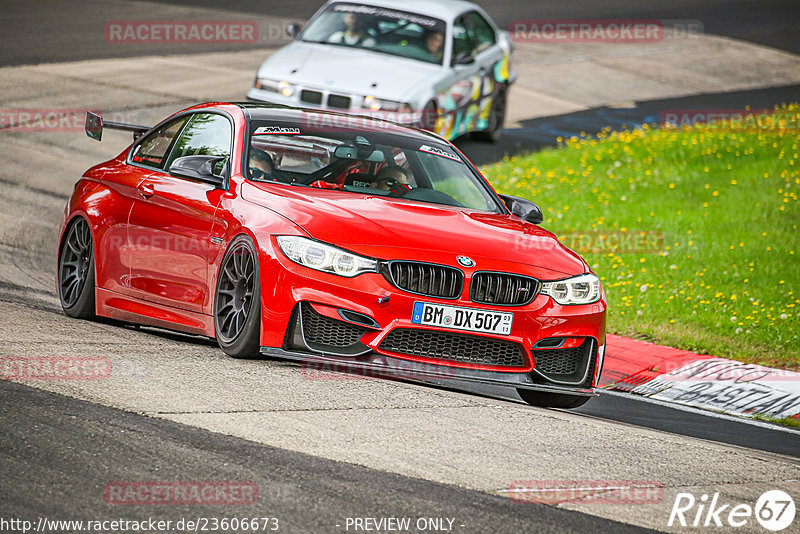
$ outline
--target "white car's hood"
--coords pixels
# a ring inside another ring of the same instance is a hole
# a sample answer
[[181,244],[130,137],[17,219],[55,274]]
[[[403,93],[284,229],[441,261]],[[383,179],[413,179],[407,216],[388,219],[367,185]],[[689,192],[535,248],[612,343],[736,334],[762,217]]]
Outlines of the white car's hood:
[[285,46],[267,59],[259,69],[259,77],[288,81],[302,86],[360,95],[371,95],[381,98],[403,101],[422,85],[430,85],[434,77],[441,75],[442,67],[418,61],[366,50],[333,45],[298,42]]

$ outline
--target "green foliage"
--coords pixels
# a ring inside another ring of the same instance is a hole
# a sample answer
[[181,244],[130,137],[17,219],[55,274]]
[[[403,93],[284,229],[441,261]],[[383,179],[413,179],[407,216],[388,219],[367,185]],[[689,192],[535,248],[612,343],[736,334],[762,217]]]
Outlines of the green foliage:
[[790,366],[800,363],[800,322],[798,318],[800,268],[798,238],[800,175],[800,105],[778,107],[771,119],[759,129],[725,122],[676,129],[643,127],[632,131],[604,132],[596,139],[572,139],[555,148],[485,166],[482,170],[499,192],[532,199],[542,207],[546,221],[541,225],[555,233],[568,246],[581,253],[602,280],[608,299],[608,331],[686,349],[755,363]]

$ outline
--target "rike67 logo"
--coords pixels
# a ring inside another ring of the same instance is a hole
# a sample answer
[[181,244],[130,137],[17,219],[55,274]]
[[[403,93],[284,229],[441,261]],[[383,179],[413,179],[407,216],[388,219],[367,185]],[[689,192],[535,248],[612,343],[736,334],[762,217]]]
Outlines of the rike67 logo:
[[675,501],[668,522],[669,527],[680,525],[682,527],[742,527],[749,524],[754,516],[761,527],[774,532],[781,531],[793,524],[796,511],[795,504],[791,496],[780,490],[771,490],[762,494],[753,506],[743,503],[734,504],[721,502],[719,493],[714,493],[711,498],[706,494],[701,495],[698,500],[692,493],[677,493]]

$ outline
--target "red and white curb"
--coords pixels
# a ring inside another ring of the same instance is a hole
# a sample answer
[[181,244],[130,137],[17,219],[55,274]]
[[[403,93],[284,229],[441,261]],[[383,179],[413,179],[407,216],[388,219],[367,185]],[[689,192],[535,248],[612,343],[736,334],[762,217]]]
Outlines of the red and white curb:
[[605,358],[599,386],[609,390],[624,391],[657,400],[733,415],[750,417],[761,415],[776,418],[795,417],[800,418],[800,372],[772,368],[706,355],[702,355],[619,336],[607,335]]

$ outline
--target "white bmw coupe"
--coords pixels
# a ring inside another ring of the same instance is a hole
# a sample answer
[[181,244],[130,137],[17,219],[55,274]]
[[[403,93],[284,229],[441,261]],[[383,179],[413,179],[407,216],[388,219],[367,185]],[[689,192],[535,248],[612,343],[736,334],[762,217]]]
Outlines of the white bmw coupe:
[[249,100],[307,108],[325,109],[386,119],[428,129],[449,140],[471,132],[495,142],[503,129],[508,89],[515,77],[508,64],[513,47],[507,32],[500,30],[478,5],[460,0],[372,0],[358,3],[330,0],[302,27],[291,23],[286,30],[295,40],[268,58],[259,68],[253,86],[247,94]]

